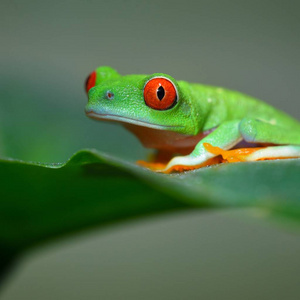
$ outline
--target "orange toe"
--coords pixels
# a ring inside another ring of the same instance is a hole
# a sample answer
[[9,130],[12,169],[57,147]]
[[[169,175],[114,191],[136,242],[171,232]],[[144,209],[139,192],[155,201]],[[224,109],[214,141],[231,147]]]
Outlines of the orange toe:
[[204,143],[203,145],[207,151],[213,154],[217,155],[221,155],[225,161],[230,163],[233,162],[237,162],[246,161],[246,157],[256,151],[266,147],[246,148],[242,148],[230,150],[224,150],[218,147],[212,146],[212,145],[208,143]]
[[139,165],[143,167],[145,167],[153,171],[158,171],[163,170],[166,166],[168,164],[156,162],[149,162],[141,160],[137,161],[136,163]]

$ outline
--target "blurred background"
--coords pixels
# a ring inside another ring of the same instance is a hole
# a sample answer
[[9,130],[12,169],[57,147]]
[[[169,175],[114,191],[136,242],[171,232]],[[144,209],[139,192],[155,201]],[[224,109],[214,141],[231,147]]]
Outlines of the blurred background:
[[[131,134],[119,126],[90,120],[83,114],[87,99],[83,86],[87,75],[98,66],[107,65],[114,67],[122,74],[164,72],[178,79],[226,87],[250,94],[279,108],[300,119],[299,62],[300,54],[300,1],[253,0],[203,1],[141,1],[135,0],[99,1],[34,1],[0,0],[0,155],[26,160],[46,162],[63,162],[79,149],[93,148],[133,161],[143,158],[147,152]],[[284,230],[261,221],[258,214],[252,211],[237,210],[220,212],[188,212],[173,214],[122,224],[101,232],[97,230],[37,249],[26,257],[6,283],[1,299],[180,299],[298,299],[300,288],[299,236],[289,230]]]

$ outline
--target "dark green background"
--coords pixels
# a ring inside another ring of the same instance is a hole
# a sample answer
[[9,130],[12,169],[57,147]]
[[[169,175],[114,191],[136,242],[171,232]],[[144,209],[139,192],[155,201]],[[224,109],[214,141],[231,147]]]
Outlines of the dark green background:
[[[165,72],[178,79],[217,85],[245,92],[272,104],[300,119],[299,66],[300,40],[300,5],[295,1],[118,1],[15,1],[1,0],[0,5],[0,155],[28,160],[48,162],[64,161],[77,150],[91,147],[133,160],[144,157],[146,152],[133,136],[119,126],[92,121],[85,117],[83,109],[87,99],[82,86],[86,77],[98,65],[110,65],[123,74]],[[300,269],[299,257],[300,241],[297,233],[260,222],[261,213],[250,211],[199,212],[195,211],[127,223],[101,232],[97,231],[38,249],[27,256],[6,284],[2,299],[183,299],[297,299],[300,291],[299,281]]]

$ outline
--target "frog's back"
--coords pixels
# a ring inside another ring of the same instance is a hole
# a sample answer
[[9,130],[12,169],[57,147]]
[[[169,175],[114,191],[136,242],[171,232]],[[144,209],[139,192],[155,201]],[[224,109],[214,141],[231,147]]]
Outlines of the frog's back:
[[198,98],[193,101],[198,102],[199,106],[201,106],[200,102],[207,101],[210,108],[208,114],[203,130],[206,130],[217,126],[223,122],[228,120],[241,119],[246,117],[260,119],[275,125],[275,124],[286,128],[290,128],[294,130],[300,130],[300,122],[290,116],[284,112],[281,111],[264,102],[239,92],[218,87],[196,84],[191,84],[193,92],[193,97]]

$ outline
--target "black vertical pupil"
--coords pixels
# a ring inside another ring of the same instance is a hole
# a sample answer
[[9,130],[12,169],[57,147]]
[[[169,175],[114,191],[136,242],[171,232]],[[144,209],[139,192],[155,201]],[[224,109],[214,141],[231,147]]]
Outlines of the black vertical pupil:
[[162,100],[163,99],[165,95],[165,91],[163,87],[161,85],[157,90],[157,96],[159,100]]

